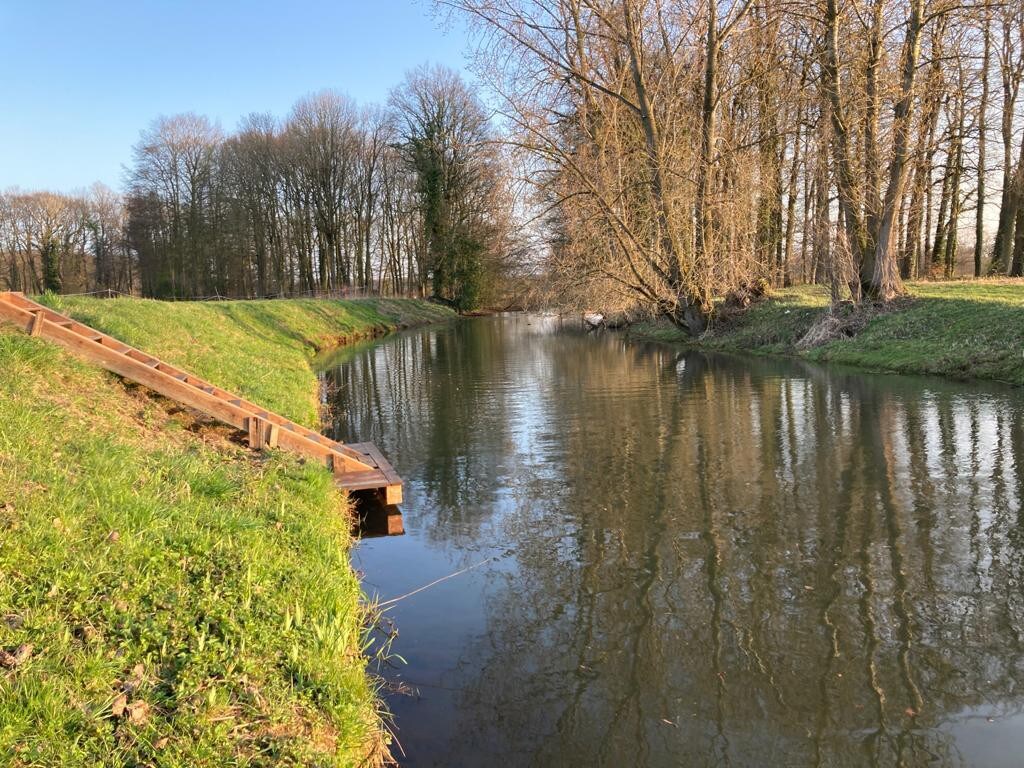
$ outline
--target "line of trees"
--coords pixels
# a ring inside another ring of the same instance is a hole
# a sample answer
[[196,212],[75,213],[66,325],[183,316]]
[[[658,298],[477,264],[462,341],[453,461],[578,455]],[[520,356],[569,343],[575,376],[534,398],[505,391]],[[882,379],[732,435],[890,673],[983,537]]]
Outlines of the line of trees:
[[86,193],[71,195],[48,192],[24,192],[13,190],[0,194],[0,287],[31,292],[82,292],[106,288],[129,293],[138,279],[135,261],[127,244],[125,211],[121,197],[107,187],[98,184]]
[[329,90],[300,99],[283,121],[266,114],[250,114],[230,136],[205,117],[189,113],[156,119],[135,144],[123,199],[106,191],[75,197],[44,193],[3,196],[0,249],[7,286],[26,291],[113,289],[156,297],[263,296],[345,292],[354,289],[392,294],[430,295],[466,310],[492,298],[517,253],[512,198],[500,148],[477,96],[455,73],[442,67],[415,70],[392,93],[387,107],[361,108],[345,96]]
[[[550,238],[549,283],[561,297],[645,305],[695,334],[704,329],[715,298],[753,283],[827,282],[835,297],[890,299],[903,292],[903,279],[955,275],[962,233],[971,232],[972,274],[1022,274],[1024,264],[1024,163],[1020,87],[1024,66],[1024,7],[1018,2],[937,0],[617,0],[442,0],[439,5],[466,13],[479,34],[481,75],[493,88],[538,193]],[[999,208],[998,220],[986,220],[988,202]],[[998,140],[1002,151],[993,158],[987,147]]]
[[[7,194],[0,210],[0,284],[26,290],[115,287],[163,297],[284,295],[355,288],[438,297],[464,308],[496,302],[495,296],[532,269],[547,302],[614,308],[642,305],[695,334],[705,329],[717,297],[796,282],[827,283],[835,304],[844,298],[889,300],[903,292],[903,280],[969,273],[1020,276],[1024,271],[1024,5],[998,0],[667,0],[437,0],[441,6],[467,14],[479,34],[478,73],[491,87],[498,120],[491,120],[474,92],[449,70],[425,69],[410,74],[384,107],[363,109],[334,91],[306,97],[284,119],[252,114],[229,136],[202,116],[187,114],[156,120],[136,144],[125,196],[108,211],[89,195]],[[531,184],[536,196],[528,205],[511,191],[520,180]],[[516,214],[530,209],[532,226],[515,225]],[[530,253],[530,237],[545,247]]]

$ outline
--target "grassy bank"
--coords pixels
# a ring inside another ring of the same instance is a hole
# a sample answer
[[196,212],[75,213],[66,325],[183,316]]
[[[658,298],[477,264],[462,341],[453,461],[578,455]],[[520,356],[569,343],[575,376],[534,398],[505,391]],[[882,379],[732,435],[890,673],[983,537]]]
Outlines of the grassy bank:
[[[355,765],[380,754],[382,743],[375,693],[364,672],[360,587],[347,561],[350,538],[344,500],[326,471],[280,453],[252,454],[228,430],[197,421],[193,416],[74,358],[53,345],[0,326],[0,652],[0,764],[19,766],[192,766],[305,764]],[[317,348],[409,323],[440,319],[449,314],[428,305],[299,301],[183,304],[76,299],[50,302],[81,319],[306,423],[316,423],[316,379],[307,363]]]
[[318,417],[315,381],[308,363],[318,352],[405,327],[455,319],[453,311],[436,304],[410,300],[374,300],[326,301],[307,299],[263,301],[197,302],[165,302],[141,300],[105,300],[77,297],[45,297],[45,303],[145,351],[179,365],[220,386],[239,393],[257,403],[308,426],[316,426]]
[[920,282],[907,284],[909,296],[889,311],[862,317],[853,325],[863,325],[850,337],[840,337],[809,349],[800,348],[799,343],[827,309],[828,292],[820,286],[805,286],[783,289],[716,327],[698,342],[689,342],[681,332],[665,324],[635,325],[629,332],[636,337],[693,343],[704,349],[795,355],[810,359],[843,363],[877,371],[937,375],[963,379],[990,379],[1024,386],[1024,281],[1004,279],[954,282]]

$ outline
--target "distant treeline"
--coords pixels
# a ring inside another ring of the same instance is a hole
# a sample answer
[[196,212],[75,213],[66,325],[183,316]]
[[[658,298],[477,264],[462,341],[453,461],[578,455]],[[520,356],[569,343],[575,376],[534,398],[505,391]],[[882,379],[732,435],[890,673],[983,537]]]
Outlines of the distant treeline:
[[136,144],[123,198],[100,186],[84,196],[11,192],[0,197],[0,285],[19,290],[79,292],[109,289],[157,297],[272,296],[360,289],[384,293],[432,295],[466,309],[485,300],[515,248],[511,223],[511,203],[501,157],[479,100],[455,73],[442,69],[420,69],[392,92],[387,108],[360,108],[347,97],[328,90],[299,100],[284,121],[262,113],[245,118],[235,133],[226,135],[205,117],[190,113],[157,119]]

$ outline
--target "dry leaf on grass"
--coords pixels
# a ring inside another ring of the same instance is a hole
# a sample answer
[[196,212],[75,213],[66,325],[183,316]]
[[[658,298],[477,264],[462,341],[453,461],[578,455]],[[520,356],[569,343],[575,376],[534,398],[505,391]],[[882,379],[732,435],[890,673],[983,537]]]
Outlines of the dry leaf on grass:
[[123,694],[119,694],[114,700],[111,706],[111,714],[116,718],[120,718],[125,713],[127,706],[127,696]]
[[138,725],[144,724],[149,718],[150,707],[148,703],[144,701],[136,701],[127,706],[127,716],[132,723]]
[[23,644],[11,651],[4,649],[0,649],[0,667],[11,669],[18,667],[30,658],[35,647],[31,644]]

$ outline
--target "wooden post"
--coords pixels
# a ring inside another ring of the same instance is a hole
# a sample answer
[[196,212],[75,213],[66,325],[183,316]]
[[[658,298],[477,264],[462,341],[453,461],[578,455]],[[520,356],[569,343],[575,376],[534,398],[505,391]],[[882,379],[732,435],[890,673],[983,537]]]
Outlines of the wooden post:
[[253,416],[246,419],[249,445],[254,450],[261,450],[265,447],[266,439],[265,421],[258,417]]
[[397,506],[389,505],[387,509],[385,521],[385,531],[388,536],[400,535],[404,534],[404,523],[402,515]]
[[42,311],[36,311],[32,313],[33,317],[32,324],[30,331],[30,336],[35,337],[41,336],[44,319]]
[[279,444],[280,425],[257,416],[253,416],[246,419],[246,427],[250,447],[255,450],[263,450],[269,448],[277,448]]

